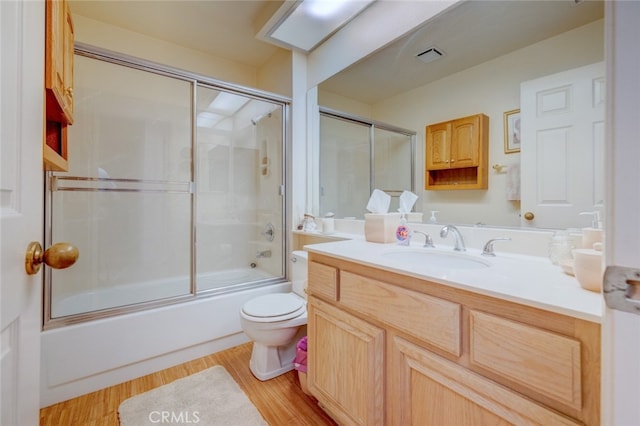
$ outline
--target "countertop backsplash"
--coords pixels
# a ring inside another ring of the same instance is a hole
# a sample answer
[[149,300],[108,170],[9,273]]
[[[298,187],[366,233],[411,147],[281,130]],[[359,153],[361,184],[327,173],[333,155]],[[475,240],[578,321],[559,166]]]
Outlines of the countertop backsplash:
[[[542,257],[548,257],[550,240],[555,230],[504,228],[480,226],[456,225],[462,235],[467,248],[482,249],[488,240],[496,238],[511,238],[511,241],[500,241],[495,243],[494,249],[498,256],[500,252]],[[331,236],[348,239],[364,239],[364,220],[350,219],[335,219],[335,228]],[[429,223],[415,223],[409,222],[408,226],[411,232],[417,230],[429,234],[432,238],[436,247],[453,247],[453,238],[449,237],[445,239],[440,237],[440,231],[446,223],[433,224]],[[412,235],[413,240],[421,242],[424,236],[420,235]],[[316,235],[325,235],[320,232]]]

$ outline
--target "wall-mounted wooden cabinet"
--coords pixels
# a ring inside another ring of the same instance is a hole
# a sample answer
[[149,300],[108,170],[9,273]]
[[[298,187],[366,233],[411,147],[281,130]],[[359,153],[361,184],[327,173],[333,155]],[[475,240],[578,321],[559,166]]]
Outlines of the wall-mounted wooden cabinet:
[[66,139],[67,131],[67,125],[72,125],[74,107],[73,88],[74,30],[72,17],[67,0],[46,0],[45,50],[45,79],[46,113],[47,129],[44,146],[44,161],[45,169],[66,171],[68,167],[67,162],[67,143]]
[[430,125],[426,127],[425,166],[425,190],[474,189],[488,189],[488,141],[489,119],[484,113]]

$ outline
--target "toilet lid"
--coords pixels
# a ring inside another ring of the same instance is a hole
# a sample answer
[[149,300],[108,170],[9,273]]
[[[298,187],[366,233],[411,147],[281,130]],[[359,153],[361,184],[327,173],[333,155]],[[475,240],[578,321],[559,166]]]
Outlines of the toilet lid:
[[277,320],[284,320],[298,316],[304,312],[305,306],[305,300],[290,293],[278,293],[260,296],[250,300],[244,304],[242,311],[247,315],[258,318],[266,318],[284,317]]

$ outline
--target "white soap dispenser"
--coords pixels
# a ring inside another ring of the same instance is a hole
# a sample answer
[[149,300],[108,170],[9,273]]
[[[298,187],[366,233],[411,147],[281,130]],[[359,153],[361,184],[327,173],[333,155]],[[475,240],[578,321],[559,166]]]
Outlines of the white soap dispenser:
[[592,215],[592,220],[591,227],[583,228],[582,231],[582,247],[588,249],[593,249],[594,243],[602,243],[604,239],[604,231],[602,228],[602,223],[600,217],[600,211],[595,210],[591,212],[581,212],[580,215]]
[[437,220],[436,214],[440,212],[438,211],[433,211],[432,209],[431,214],[431,215],[428,221],[429,223],[436,224],[438,223]]

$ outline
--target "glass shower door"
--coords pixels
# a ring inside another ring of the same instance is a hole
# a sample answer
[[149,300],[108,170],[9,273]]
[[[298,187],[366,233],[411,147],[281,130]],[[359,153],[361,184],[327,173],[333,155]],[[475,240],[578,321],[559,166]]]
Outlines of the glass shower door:
[[282,190],[283,180],[283,105],[221,90],[199,83],[196,96],[196,246],[196,286],[198,292],[225,292],[257,285],[271,279],[281,279],[285,276],[283,257],[283,234],[284,204]]
[[50,233],[52,241],[69,241],[78,246],[81,255],[74,267],[66,270],[51,270],[46,293],[49,320],[191,294],[192,203],[191,178],[192,112],[193,82],[82,56],[75,55],[75,86],[76,118],[69,130],[69,172],[51,175],[48,184],[50,224]]
[[390,212],[394,212],[398,211],[399,205],[399,198],[404,190],[410,191],[414,188],[413,181],[414,171],[412,157],[413,159],[413,152],[412,136],[395,131],[374,127],[374,166],[373,181],[374,187],[382,190],[391,196]]
[[404,190],[414,191],[414,145],[415,133],[382,123],[345,115],[335,112],[320,112],[319,144],[319,212],[321,216],[333,211],[336,217],[352,217],[362,219],[370,196],[373,189],[379,189],[391,196],[390,212],[398,211],[399,197]]
[[349,217],[362,218],[371,192],[371,126],[366,124],[320,114],[320,138],[319,163],[320,193],[320,216],[332,212],[339,218]]

